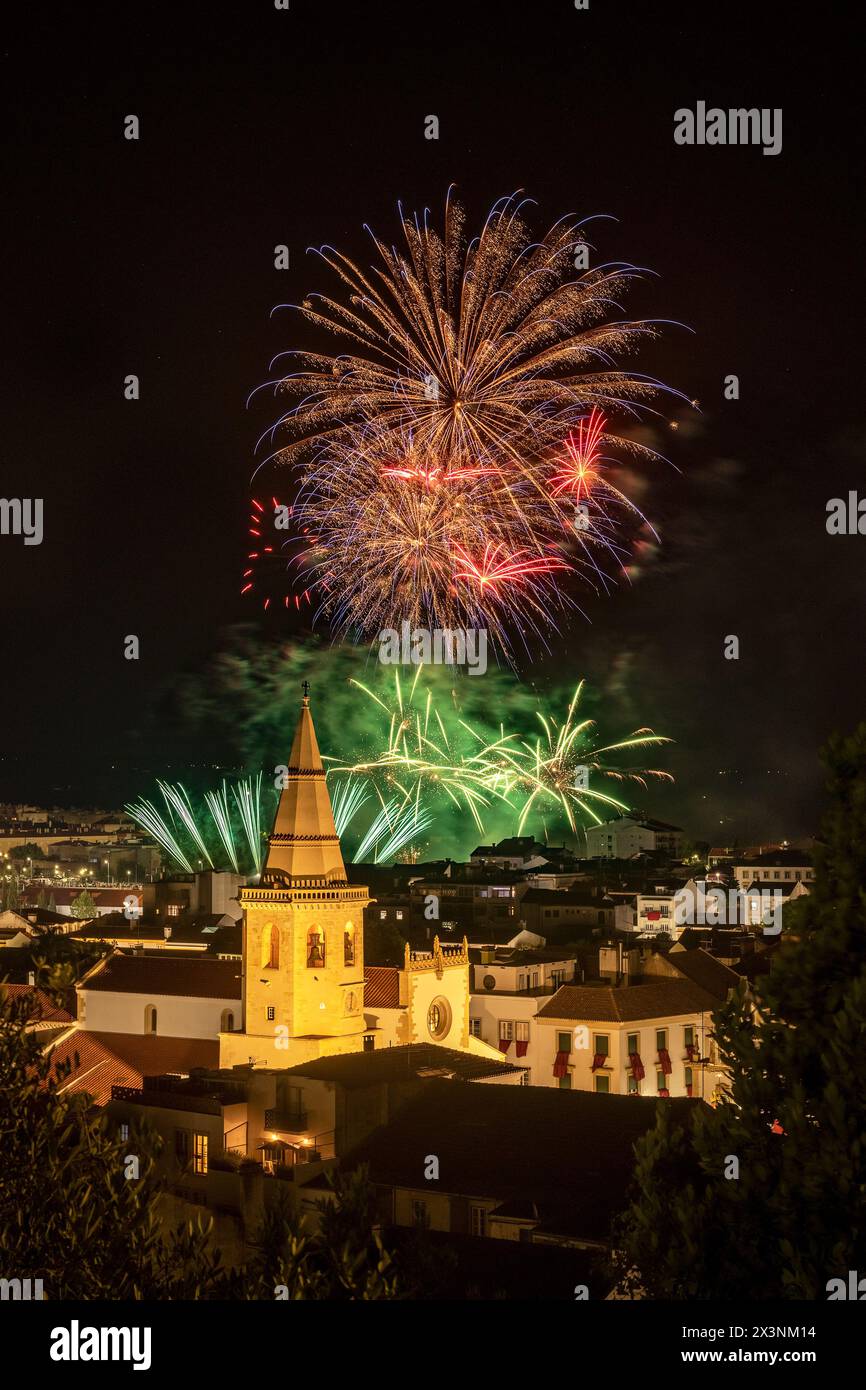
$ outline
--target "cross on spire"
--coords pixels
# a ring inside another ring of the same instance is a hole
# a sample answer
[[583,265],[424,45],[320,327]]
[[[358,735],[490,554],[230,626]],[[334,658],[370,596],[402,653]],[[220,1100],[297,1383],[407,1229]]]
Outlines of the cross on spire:
[[302,688],[305,702],[308,702],[310,686],[308,681],[304,680],[302,683]]

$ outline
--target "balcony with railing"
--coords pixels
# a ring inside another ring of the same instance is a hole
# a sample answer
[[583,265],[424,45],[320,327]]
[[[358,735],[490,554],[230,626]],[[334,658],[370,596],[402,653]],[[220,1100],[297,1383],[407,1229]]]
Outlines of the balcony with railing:
[[270,1131],[297,1134],[307,1133],[308,1125],[308,1115],[306,1111],[301,1109],[293,1109],[289,1110],[273,1107],[265,1110],[265,1130]]
[[112,1085],[112,1100],[120,1100],[133,1104],[202,1114],[219,1115],[226,1106],[244,1103],[247,1099],[246,1089],[239,1086],[212,1081],[165,1076],[149,1078],[144,1076],[142,1087]]

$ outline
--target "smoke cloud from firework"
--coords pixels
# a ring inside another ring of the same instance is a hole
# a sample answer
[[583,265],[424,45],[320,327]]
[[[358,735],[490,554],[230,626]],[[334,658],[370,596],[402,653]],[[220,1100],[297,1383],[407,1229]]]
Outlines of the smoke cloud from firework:
[[[410,827],[398,854],[465,858],[477,844],[520,833],[581,847],[581,827],[593,818],[580,807],[578,767],[589,768],[589,790],[623,805],[658,806],[663,786],[649,797],[637,778],[650,776],[647,767],[663,772],[664,755],[654,750],[660,740],[653,733],[636,735],[648,741],[637,747],[611,748],[629,737],[620,711],[606,710],[600,694],[585,686],[569,720],[575,682],[551,679],[534,688],[504,670],[490,669],[482,679],[462,677],[446,666],[388,668],[362,649],[307,639],[272,646],[251,628],[235,630],[228,644],[202,672],[188,676],[174,694],[173,733],[180,747],[219,746],[222,769],[263,771],[264,786],[287,756],[297,719],[303,680],[311,683],[311,703],[332,797],[340,802],[351,793],[346,783],[365,786],[366,798],[346,823],[344,847],[352,857],[373,819],[388,807],[387,823],[396,829],[400,816],[412,808],[430,821]],[[604,818],[618,808],[591,797],[582,800]],[[573,730],[585,720],[596,721],[584,734]]]

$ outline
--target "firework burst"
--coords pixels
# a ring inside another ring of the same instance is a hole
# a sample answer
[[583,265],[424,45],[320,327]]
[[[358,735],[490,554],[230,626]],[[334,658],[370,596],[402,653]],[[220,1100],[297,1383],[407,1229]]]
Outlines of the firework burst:
[[[577,248],[587,249],[582,224],[563,218],[539,241],[531,240],[517,196],[496,203],[478,237],[465,244],[463,209],[449,194],[441,237],[426,220],[402,215],[404,250],[372,237],[381,264],[368,274],[331,247],[319,252],[343,284],[342,297],[310,296],[298,309],[310,324],[343,340],[347,351],[330,355],[292,352],[299,368],[266,384],[293,402],[267,434],[269,459],[298,466],[293,514],[302,548],[302,585],[317,594],[319,609],[336,631],[368,635],[404,620],[429,626],[483,626],[506,659],[512,659],[513,638],[545,637],[574,603],[566,592],[569,571],[596,588],[607,588],[607,561],[622,569],[623,523],[641,515],[609,481],[603,484],[596,453],[601,436],[620,453],[656,458],[653,450],[613,431],[605,421],[613,414],[635,420],[664,386],[651,377],[615,365],[656,329],[652,322],[623,319],[618,298],[642,272],[621,262],[576,273]],[[575,527],[568,506],[592,493],[588,519]],[[492,583],[485,567],[494,554],[501,582]],[[552,474],[564,446],[572,465]],[[604,504],[621,503],[615,518]]]
[[450,730],[433,700],[433,693],[421,683],[423,666],[419,665],[411,683],[405,690],[399,674],[395,672],[393,690],[384,698],[354,678],[350,683],[387,717],[388,725],[383,744],[372,758],[352,763],[336,764],[333,770],[370,781],[384,806],[386,797],[396,799],[399,807],[413,807],[416,815],[427,814],[422,809],[431,796],[443,795],[455,806],[470,813],[479,830],[483,830],[483,811],[495,800],[505,801],[504,794],[492,785],[498,765],[495,759],[497,744],[480,740],[481,748],[468,747],[459,723]]
[[623,740],[599,745],[595,721],[576,717],[585,682],[579,682],[563,720],[537,712],[544,734],[533,739],[503,739],[499,747],[499,767],[490,784],[510,800],[515,795],[521,800],[517,834],[521,834],[532,809],[564,818],[573,832],[580,821],[601,824],[603,816],[627,812],[629,805],[602,788],[611,783],[635,783],[646,789],[648,779],[674,781],[670,773],[628,761],[635,752],[671,742],[648,728],[637,729]]

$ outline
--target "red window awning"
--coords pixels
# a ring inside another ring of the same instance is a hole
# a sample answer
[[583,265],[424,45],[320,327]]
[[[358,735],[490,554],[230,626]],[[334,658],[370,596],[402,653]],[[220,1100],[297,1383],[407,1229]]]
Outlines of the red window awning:
[[629,1053],[629,1060],[634,1078],[639,1081],[645,1078],[645,1070],[639,1053]]
[[511,1045],[512,1040],[508,1038],[500,1037],[499,1042],[499,1048],[503,1053],[507,1053]]
[[660,1049],[658,1054],[659,1058],[659,1065],[661,1070],[666,1076],[672,1074],[672,1065],[669,1053],[666,1049]]
[[604,1066],[607,1059],[607,1054],[596,1053],[594,1056],[591,1070],[594,1071]]
[[569,1053],[561,1051],[556,1054],[553,1070],[554,1077],[561,1078],[567,1074]]
[[661,917],[660,911],[656,910],[646,910],[646,917],[648,921],[658,921]]
[[525,1056],[528,1048],[528,1040],[517,1040],[516,1045],[516,1054],[517,1058]]
[[690,1084],[686,1086],[687,1097],[693,1097],[693,1085]]
[[668,1098],[670,1094],[669,1089],[662,1089],[658,1091],[658,1096],[664,1098]]

